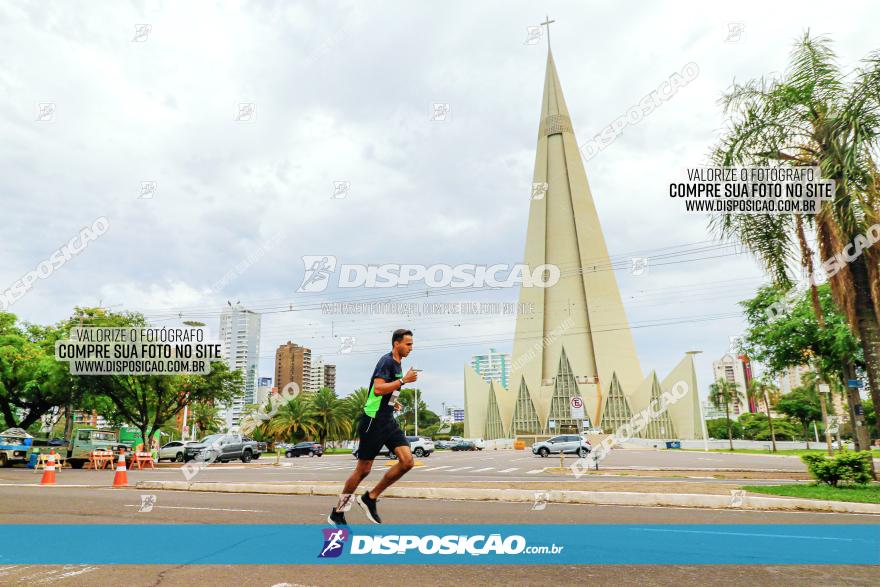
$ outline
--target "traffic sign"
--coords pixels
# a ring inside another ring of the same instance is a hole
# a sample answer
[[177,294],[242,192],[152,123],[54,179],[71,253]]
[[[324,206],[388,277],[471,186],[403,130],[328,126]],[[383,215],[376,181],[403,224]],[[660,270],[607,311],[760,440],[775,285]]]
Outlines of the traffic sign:
[[820,384],[819,383],[818,388],[819,393],[826,394],[830,393],[831,389],[830,390],[830,385],[826,384]]
[[576,396],[570,398],[570,415],[571,419],[576,420],[581,420],[585,418],[584,404],[582,398]]
[[857,379],[851,379],[849,380],[848,380],[847,384],[849,388],[860,389],[865,386],[864,385],[864,384],[861,380]]

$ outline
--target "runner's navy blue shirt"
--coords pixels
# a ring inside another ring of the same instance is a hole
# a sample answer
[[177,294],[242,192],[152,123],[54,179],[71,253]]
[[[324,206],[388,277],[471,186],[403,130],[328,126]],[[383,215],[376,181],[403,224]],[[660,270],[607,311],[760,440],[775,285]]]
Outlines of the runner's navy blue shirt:
[[371,417],[378,418],[393,418],[394,410],[390,402],[393,392],[384,395],[378,396],[373,393],[374,381],[376,378],[380,378],[387,382],[391,382],[403,377],[401,364],[394,359],[391,352],[381,357],[375,368],[368,387],[370,391],[368,398],[364,406],[364,413]]

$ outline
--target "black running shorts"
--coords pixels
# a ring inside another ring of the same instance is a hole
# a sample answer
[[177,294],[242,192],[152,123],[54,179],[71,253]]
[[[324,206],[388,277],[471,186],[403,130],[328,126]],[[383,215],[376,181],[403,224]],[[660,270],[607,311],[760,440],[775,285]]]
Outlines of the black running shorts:
[[394,418],[374,419],[362,413],[358,427],[359,443],[358,450],[358,460],[374,460],[384,445],[393,453],[398,446],[409,446],[404,434]]

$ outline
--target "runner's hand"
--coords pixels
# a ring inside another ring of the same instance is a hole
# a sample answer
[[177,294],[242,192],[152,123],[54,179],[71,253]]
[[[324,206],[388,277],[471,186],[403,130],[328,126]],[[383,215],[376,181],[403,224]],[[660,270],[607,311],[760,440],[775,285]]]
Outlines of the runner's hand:
[[395,411],[401,411],[403,407],[401,403],[396,401],[395,401],[393,406]]
[[418,373],[411,368],[410,368],[401,380],[405,383],[409,383],[417,381]]

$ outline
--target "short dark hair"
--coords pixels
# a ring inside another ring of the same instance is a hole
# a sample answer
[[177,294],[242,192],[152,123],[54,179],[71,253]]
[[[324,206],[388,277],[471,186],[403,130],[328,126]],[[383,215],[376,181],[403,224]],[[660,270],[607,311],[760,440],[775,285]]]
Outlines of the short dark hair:
[[402,341],[404,337],[408,335],[413,336],[412,331],[407,329],[398,329],[393,332],[392,339],[392,346],[396,342]]

